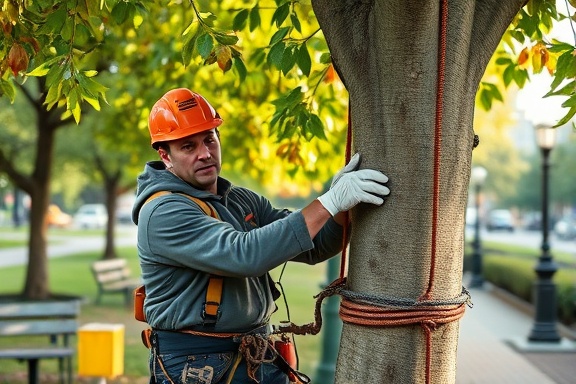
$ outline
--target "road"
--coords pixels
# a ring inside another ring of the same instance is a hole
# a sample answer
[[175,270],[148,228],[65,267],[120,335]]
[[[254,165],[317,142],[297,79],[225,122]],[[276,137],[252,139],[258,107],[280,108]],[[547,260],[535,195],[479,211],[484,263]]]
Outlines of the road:
[[[105,236],[96,236],[92,235],[84,237],[76,234],[73,236],[65,236],[62,231],[57,234],[49,234],[49,243],[47,253],[49,258],[66,256],[84,251],[101,250],[103,251],[105,246]],[[15,247],[13,248],[6,248],[0,249],[0,268],[9,266],[27,264],[28,252],[27,247]],[[123,246],[136,245],[136,233],[137,227],[133,225],[118,225],[115,241],[115,246]],[[0,236],[6,238],[9,236],[13,238],[17,236],[27,237],[27,233],[18,234],[10,233],[9,235],[0,233]]]
[[[82,237],[77,235],[73,236],[64,236],[61,232],[57,235],[49,236],[48,257],[58,257],[65,256],[82,251],[104,249],[105,241],[104,236],[92,236]],[[532,247],[539,252],[542,241],[542,234],[538,231],[533,231],[517,230],[513,233],[505,232],[489,232],[482,229],[481,236],[481,241],[491,241],[521,246]],[[21,265],[27,262],[28,252],[26,247],[10,248],[0,249],[0,268],[13,265]],[[132,225],[122,225],[117,228],[116,245],[121,246],[136,245],[136,231],[137,227]],[[551,233],[549,240],[552,256],[557,251],[567,252],[574,255],[574,261],[576,264],[576,240],[567,241],[558,239]],[[467,241],[471,241],[473,237],[473,232],[467,228]],[[0,232],[0,236],[8,236]],[[22,236],[28,236],[23,233]],[[9,235],[13,237],[14,233]]]
[[[529,231],[518,229],[512,233],[501,231],[495,231],[489,232],[483,229],[480,235],[482,241],[491,241],[508,244],[530,247],[540,250],[542,242],[542,234],[538,231]],[[570,253],[574,255],[574,259],[576,262],[576,240],[559,240],[552,232],[549,236],[548,242],[550,246],[550,250],[553,256],[555,251],[560,251]],[[467,238],[471,241],[473,237],[472,231],[467,231]]]

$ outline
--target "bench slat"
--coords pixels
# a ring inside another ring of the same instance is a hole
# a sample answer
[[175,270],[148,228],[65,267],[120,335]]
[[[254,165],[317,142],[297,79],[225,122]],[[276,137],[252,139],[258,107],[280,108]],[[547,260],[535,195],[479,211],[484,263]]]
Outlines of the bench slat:
[[124,267],[128,264],[127,263],[126,259],[118,258],[119,259],[103,260],[97,261],[92,264],[92,268],[94,272],[100,272],[110,270],[119,269]]
[[126,269],[121,269],[123,270],[117,270],[111,271],[101,272],[96,275],[97,280],[102,283],[108,282],[111,281],[122,280],[130,278],[130,271]]
[[75,353],[75,349],[71,348],[41,348],[19,349],[13,348],[15,349],[10,349],[0,350],[0,358],[13,359],[23,359],[27,360],[31,359],[50,358],[55,358],[73,356]]
[[68,301],[46,302],[5,303],[0,303],[0,319],[5,319],[25,317],[39,317],[39,318],[56,316],[67,317],[75,317],[79,314],[80,308],[80,304],[78,300],[72,300]]
[[73,334],[77,332],[78,324],[75,319],[43,320],[25,320],[23,319],[18,321],[0,321],[0,336],[13,336],[36,335]]

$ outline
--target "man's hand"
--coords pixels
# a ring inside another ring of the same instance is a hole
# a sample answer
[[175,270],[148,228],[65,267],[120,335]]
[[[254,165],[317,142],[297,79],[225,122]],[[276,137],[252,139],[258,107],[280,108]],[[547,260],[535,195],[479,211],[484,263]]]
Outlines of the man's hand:
[[388,177],[378,171],[368,169],[360,170],[356,170],[359,165],[360,159],[360,154],[355,154],[348,164],[334,177],[329,191],[317,198],[333,217],[339,212],[346,211],[360,203],[369,203],[377,205],[381,205],[384,201],[382,197],[388,195],[391,191],[385,186],[381,184],[388,182]]

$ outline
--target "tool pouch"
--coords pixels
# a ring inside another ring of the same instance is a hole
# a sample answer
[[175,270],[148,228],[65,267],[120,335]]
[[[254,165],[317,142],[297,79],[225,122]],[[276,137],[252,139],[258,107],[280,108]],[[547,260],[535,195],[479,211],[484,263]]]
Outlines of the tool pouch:
[[144,310],[144,302],[146,295],[144,284],[136,288],[133,292],[134,314],[135,319],[139,321],[146,322]]

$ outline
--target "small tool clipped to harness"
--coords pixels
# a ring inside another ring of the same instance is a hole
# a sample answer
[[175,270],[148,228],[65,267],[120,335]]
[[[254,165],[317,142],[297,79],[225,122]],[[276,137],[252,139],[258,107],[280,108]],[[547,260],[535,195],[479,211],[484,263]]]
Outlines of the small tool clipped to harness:
[[[274,342],[274,348],[278,353],[279,355],[283,357],[286,362],[293,370],[297,370],[297,358],[295,348],[293,343],[290,337],[286,334],[281,334],[279,339]],[[289,376],[290,382],[296,382],[297,379],[293,373],[290,373]]]

